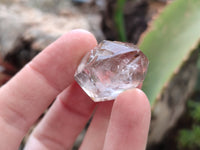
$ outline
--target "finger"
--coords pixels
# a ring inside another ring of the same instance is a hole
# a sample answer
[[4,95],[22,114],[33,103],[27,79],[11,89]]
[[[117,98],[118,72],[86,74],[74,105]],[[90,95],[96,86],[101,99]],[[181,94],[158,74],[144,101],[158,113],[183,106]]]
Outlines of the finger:
[[97,107],[96,111],[94,115],[91,123],[88,129],[84,139],[81,145],[80,150],[101,150],[103,149],[103,145],[107,129],[109,121],[112,108],[113,102],[114,101],[109,101],[105,102],[100,102]]
[[78,135],[82,130],[89,119],[93,110],[95,106],[95,104],[75,82],[74,84],[60,94],[57,99],[52,106],[43,119],[35,129],[32,134],[26,146],[25,150],[30,150],[34,149],[41,150],[50,149],[54,150],[69,149],[71,148],[75,140]]
[[123,150],[121,149],[128,150],[145,150],[146,143],[148,134],[150,119],[150,106],[147,98],[143,92],[141,90],[137,89],[132,89],[134,90],[129,90],[119,95],[114,103],[108,128],[106,136],[103,150]]
[[[0,149],[5,149],[4,146],[8,149],[15,149],[17,145],[19,145],[24,135],[27,131],[29,127],[52,102],[59,93],[66,87],[71,84],[73,80],[73,76],[75,69],[81,58],[87,51],[93,48],[96,44],[96,40],[90,33],[83,31],[78,30],[74,30],[66,34],[60,38],[55,42],[48,47],[41,53],[30,63],[23,68],[17,75],[4,86],[0,90],[0,130],[1,134],[0,139]],[[10,142],[9,146],[7,143],[8,139]]]
[[[81,145],[80,150],[102,150],[103,148],[105,137],[107,131],[108,125],[110,118],[110,116],[113,104],[114,101],[108,101],[106,102],[100,102],[97,107],[96,111],[94,115],[91,123],[87,131],[84,139]],[[140,88],[142,87],[142,83],[137,87]]]

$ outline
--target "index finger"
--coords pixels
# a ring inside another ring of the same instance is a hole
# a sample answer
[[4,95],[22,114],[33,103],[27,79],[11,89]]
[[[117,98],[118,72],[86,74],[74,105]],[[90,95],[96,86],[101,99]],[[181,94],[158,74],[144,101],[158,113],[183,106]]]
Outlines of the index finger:
[[96,45],[96,41],[92,34],[88,32],[80,30],[74,30],[64,35],[55,42],[48,47],[42,52],[31,62],[27,65],[12,79],[5,85],[0,89],[0,131],[1,135],[0,140],[0,149],[5,149],[7,148],[2,146],[8,142],[13,146],[9,149],[15,149],[20,143],[24,135],[30,127],[42,113],[52,102],[61,91],[72,83],[75,70],[81,58],[87,51],[91,49]]

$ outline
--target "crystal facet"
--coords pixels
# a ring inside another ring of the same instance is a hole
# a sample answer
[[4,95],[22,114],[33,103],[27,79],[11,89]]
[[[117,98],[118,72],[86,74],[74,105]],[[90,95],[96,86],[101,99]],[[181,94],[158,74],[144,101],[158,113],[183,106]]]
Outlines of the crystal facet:
[[104,40],[97,46],[92,50],[85,55],[82,60],[76,71],[75,75],[75,79],[85,92],[96,102],[115,99],[120,93],[128,89],[136,87],[143,82],[148,66],[148,60],[146,56],[134,45],[129,43],[118,42],[114,41],[114,42]]

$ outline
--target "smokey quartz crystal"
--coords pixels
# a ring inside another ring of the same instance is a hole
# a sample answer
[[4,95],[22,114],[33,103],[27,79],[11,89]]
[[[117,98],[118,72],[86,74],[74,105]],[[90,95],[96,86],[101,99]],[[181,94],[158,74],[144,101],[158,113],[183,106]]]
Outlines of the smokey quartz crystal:
[[85,55],[79,65],[75,73],[75,79],[84,91],[96,102],[102,101],[111,100],[115,99],[120,93],[128,89],[136,87],[143,82],[148,66],[148,60],[146,56],[134,45],[130,43],[126,43],[114,41],[115,42],[104,40],[97,46],[92,50]]

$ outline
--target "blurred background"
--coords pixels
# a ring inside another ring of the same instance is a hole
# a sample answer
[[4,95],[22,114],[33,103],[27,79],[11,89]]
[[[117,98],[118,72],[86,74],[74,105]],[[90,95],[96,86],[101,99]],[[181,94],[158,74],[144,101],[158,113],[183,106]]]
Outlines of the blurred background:
[[[121,41],[134,43],[146,54],[150,61],[148,73],[143,85],[143,89],[150,101],[152,108],[152,116],[148,142],[147,150],[200,150],[200,61],[199,57],[200,43],[200,0],[0,0],[0,87],[4,84],[22,68],[27,63],[47,46],[63,34],[73,29],[80,28],[88,30],[93,33],[99,42],[104,39]],[[73,150],[77,150],[87,128],[87,126],[77,139],[74,146]],[[20,149],[22,149],[27,139],[29,134],[27,135],[22,143]]]

